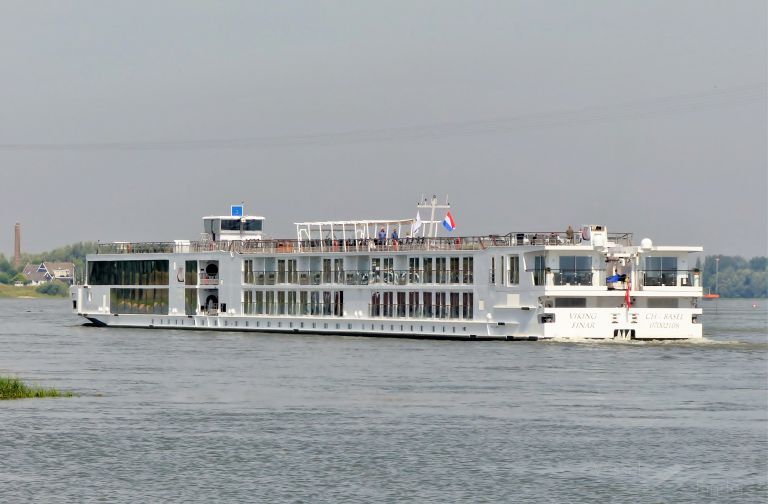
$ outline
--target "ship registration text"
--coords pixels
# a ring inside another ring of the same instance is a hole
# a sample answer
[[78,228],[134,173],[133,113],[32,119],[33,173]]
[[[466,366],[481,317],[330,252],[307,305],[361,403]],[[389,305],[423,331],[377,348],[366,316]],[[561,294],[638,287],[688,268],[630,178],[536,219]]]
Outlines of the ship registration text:
[[571,328],[595,328],[596,326],[597,313],[592,312],[590,313],[571,313],[570,316],[571,324]]
[[680,323],[683,318],[683,314],[671,313],[648,313],[645,318],[649,323],[649,328],[654,329],[676,329],[680,327]]

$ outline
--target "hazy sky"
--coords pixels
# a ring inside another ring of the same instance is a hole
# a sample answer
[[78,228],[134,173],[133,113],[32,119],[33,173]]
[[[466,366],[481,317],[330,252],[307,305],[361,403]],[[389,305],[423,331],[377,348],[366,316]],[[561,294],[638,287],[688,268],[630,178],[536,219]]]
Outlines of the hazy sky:
[[81,240],[156,240],[198,237],[203,214],[227,213],[229,204],[244,201],[249,212],[267,216],[267,233],[290,238],[298,220],[412,217],[420,194],[449,195],[460,235],[565,229],[569,224],[598,223],[667,245],[703,245],[709,254],[768,255],[767,22],[766,1],[557,1],[246,2],[36,2],[4,0],[0,5],[0,252],[12,254],[14,222],[22,222],[24,251],[36,252]]

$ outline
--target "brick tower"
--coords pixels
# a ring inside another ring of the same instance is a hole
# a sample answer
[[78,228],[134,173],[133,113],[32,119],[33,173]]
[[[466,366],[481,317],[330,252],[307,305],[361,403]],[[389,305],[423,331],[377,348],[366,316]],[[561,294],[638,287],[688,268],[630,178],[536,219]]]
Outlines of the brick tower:
[[15,227],[15,235],[14,258],[14,264],[16,268],[19,268],[21,264],[21,224],[16,222]]

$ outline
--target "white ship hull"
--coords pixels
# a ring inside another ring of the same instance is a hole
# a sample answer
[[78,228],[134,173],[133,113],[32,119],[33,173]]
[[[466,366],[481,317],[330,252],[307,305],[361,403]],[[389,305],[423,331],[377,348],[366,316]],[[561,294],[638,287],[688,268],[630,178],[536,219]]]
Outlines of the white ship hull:
[[630,235],[610,236],[599,226],[594,226],[589,239],[516,232],[502,237],[386,241],[255,240],[150,244],[109,244],[88,258],[87,284],[71,288],[74,311],[99,326],[426,338],[532,340],[547,339],[694,339],[702,337],[699,271],[691,268],[689,254],[701,251],[701,247],[674,247],[632,246]]
[[432,339],[525,340],[532,341],[548,339],[591,340],[631,339],[644,340],[673,339],[697,339],[702,337],[702,325],[689,322],[701,313],[699,309],[680,310],[648,309],[626,310],[595,309],[590,311],[552,310],[562,322],[536,324],[527,319],[488,322],[423,319],[318,317],[266,316],[207,316],[115,314],[80,314],[95,325],[103,327],[230,331],[264,333],[306,334],[391,337]]

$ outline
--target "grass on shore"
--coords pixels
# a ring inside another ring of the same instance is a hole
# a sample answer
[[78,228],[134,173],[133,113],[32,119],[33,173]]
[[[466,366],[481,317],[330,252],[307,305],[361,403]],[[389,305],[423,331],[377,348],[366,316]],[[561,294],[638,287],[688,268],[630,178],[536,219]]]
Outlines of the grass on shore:
[[43,294],[37,291],[35,286],[27,286],[17,287],[12,285],[0,284],[0,298],[18,298],[22,297],[37,298],[50,298],[67,297],[65,296],[54,296]]
[[0,376],[0,400],[31,398],[60,397],[71,397],[75,395],[70,392],[63,392],[53,388],[46,388],[34,386],[29,386],[16,377]]

